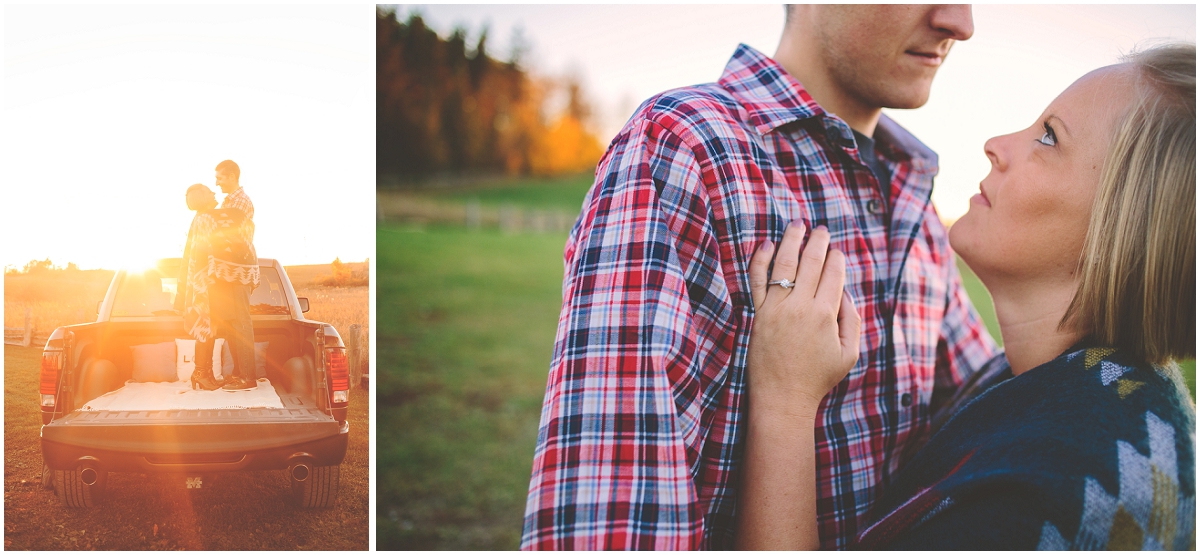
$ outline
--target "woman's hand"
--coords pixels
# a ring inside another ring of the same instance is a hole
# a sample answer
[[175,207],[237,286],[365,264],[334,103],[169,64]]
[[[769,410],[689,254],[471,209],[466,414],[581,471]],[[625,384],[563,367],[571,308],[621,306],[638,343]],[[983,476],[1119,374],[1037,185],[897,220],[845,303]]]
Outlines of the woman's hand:
[[800,249],[805,230],[802,224],[794,222],[787,229],[775,255],[775,263],[769,281],[787,280],[796,284],[791,289],[778,285],[768,285],[768,269],[772,255],[770,242],[764,243],[753,256],[750,266],[750,285],[756,312],[749,345],[748,366],[750,392],[756,399],[766,397],[805,412],[802,416],[814,416],[821,399],[849,372],[858,359],[861,322],[852,300],[843,291],[845,279],[845,255],[836,249],[829,249],[830,234],[823,226],[813,230],[801,256]]
[[741,550],[813,550],[819,547],[816,508],[815,420],[818,407],[825,395],[845,376],[858,359],[860,321],[851,300],[843,292],[846,258],[838,250],[829,250],[830,235],[823,227],[813,231],[801,257],[799,253],[805,227],[794,223],[788,227],[779,246],[770,280],[796,282],[793,288],[767,284],[773,245],[766,243],[754,254],[750,266],[750,283],[756,311],[749,347],[748,372],[748,410],[744,458],[741,465],[737,510],[736,547]]

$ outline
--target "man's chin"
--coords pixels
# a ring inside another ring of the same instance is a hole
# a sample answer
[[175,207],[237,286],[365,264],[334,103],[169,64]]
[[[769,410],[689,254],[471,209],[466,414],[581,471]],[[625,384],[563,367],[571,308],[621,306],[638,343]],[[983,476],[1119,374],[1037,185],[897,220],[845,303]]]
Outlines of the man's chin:
[[929,99],[930,93],[929,83],[923,83],[920,85],[916,85],[907,90],[898,87],[887,91],[880,100],[879,105],[884,108],[897,109],[916,109],[925,105]]

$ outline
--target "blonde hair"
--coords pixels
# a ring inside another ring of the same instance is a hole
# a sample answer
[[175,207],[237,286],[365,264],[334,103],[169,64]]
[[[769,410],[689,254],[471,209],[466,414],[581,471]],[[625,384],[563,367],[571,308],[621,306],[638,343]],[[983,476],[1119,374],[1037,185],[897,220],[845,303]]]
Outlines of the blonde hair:
[[1117,348],[1147,362],[1161,364],[1170,359],[1195,357],[1195,307],[1195,179],[1196,169],[1195,78],[1196,49],[1194,44],[1161,46],[1130,55],[1125,59],[1137,72],[1135,98],[1117,126],[1107,152],[1081,256],[1079,287],[1061,323],[1086,333],[1092,341]]

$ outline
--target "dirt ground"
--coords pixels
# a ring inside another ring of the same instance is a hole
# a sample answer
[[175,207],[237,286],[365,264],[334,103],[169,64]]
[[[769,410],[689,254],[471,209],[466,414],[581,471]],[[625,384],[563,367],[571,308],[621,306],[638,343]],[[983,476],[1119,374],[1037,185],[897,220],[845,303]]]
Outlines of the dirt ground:
[[327,510],[295,509],[289,502],[290,486],[282,471],[233,473],[216,477],[213,489],[197,492],[152,476],[133,474],[109,475],[107,501],[98,509],[68,509],[59,502],[53,491],[40,488],[41,453],[37,434],[41,423],[36,399],[41,348],[5,347],[4,375],[5,395],[4,549],[45,550],[114,549],[137,550],[368,550],[369,470],[368,392],[360,387],[352,391],[350,415],[351,436],[347,454],[341,468],[341,488],[336,506]]

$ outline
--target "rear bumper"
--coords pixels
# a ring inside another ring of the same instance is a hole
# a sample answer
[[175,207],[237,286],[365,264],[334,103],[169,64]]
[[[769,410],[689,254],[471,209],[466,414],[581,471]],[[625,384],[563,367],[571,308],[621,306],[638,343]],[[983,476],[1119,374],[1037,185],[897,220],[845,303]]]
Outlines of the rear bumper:
[[350,425],[329,420],[324,422],[282,423],[261,423],[243,422],[172,425],[95,426],[61,425],[57,422],[41,427],[41,444],[44,460],[52,470],[70,470],[85,466],[112,472],[158,473],[204,473],[251,470],[277,470],[303,463],[314,466],[339,465],[345,457]]

